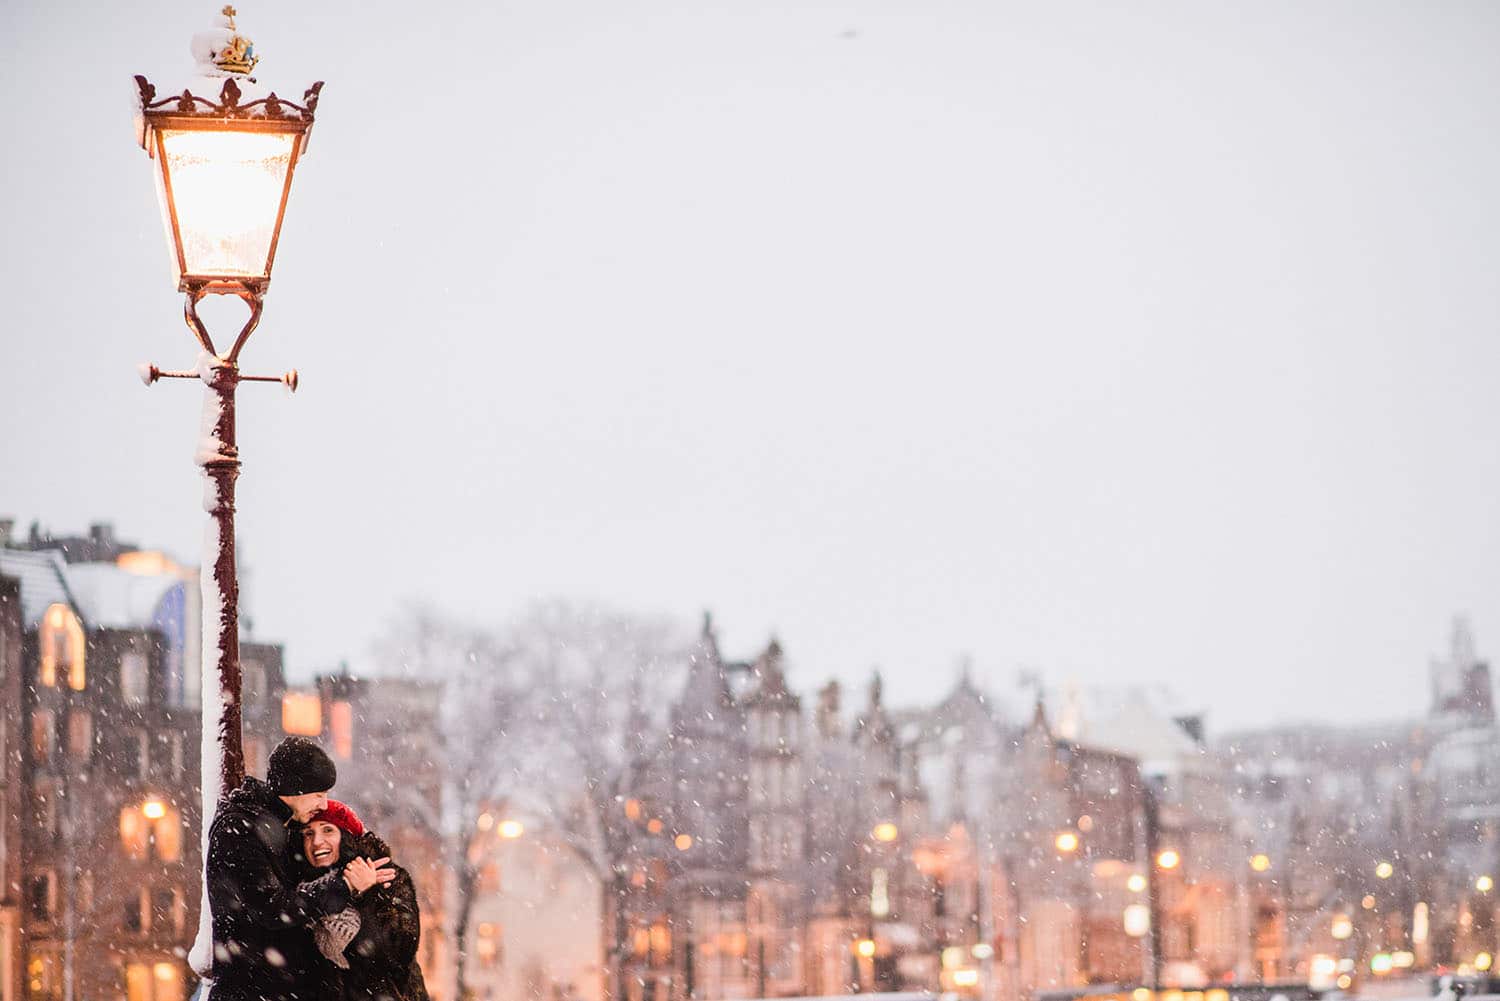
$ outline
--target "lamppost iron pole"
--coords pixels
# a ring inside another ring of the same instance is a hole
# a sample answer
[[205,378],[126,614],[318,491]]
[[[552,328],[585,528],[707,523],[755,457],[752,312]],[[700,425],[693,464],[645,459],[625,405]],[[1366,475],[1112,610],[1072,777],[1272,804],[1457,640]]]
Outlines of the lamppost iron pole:
[[[218,762],[220,796],[241,785],[244,775],[238,621],[239,592],[235,548],[235,488],[241,465],[238,456],[235,421],[235,393],[238,381],[237,364],[214,364],[215,358],[205,370],[204,424],[207,435],[198,458],[205,480],[205,506],[210,517],[203,554],[214,553],[213,566],[200,570],[204,615],[204,650],[216,651]],[[204,709],[209,712],[210,700],[204,699]]]

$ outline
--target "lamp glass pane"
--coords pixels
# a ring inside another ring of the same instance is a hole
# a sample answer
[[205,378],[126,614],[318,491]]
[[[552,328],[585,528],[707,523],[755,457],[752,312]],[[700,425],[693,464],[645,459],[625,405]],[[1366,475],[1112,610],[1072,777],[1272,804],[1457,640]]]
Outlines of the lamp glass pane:
[[268,278],[270,256],[278,222],[282,195],[298,136],[292,133],[162,130],[163,166],[175,210],[186,275]]

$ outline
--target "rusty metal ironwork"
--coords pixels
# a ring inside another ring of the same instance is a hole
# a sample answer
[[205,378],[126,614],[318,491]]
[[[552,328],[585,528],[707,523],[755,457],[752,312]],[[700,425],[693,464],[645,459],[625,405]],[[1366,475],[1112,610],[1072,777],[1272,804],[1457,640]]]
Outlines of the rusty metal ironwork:
[[141,74],[134,77],[139,91],[142,110],[149,118],[156,119],[168,116],[181,116],[235,120],[292,121],[312,124],[323,82],[317,81],[305,91],[301,104],[279,97],[274,91],[262,98],[241,105],[242,91],[233,76],[224,81],[217,101],[195,94],[186,89],[180,94],[157,100],[155,87]]

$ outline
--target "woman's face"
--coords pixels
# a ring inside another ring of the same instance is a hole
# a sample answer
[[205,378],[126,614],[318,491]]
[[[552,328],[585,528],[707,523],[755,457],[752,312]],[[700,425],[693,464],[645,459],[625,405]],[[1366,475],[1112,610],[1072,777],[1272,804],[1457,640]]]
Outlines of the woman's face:
[[314,867],[330,867],[338,860],[341,840],[341,829],[326,821],[314,821],[303,830],[304,855]]

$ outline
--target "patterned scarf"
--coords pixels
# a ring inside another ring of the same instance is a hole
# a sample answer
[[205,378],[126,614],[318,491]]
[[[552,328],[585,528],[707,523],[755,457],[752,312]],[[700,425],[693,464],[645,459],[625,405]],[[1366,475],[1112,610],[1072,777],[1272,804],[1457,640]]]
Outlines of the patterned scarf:
[[359,913],[352,907],[347,907],[340,912],[325,916],[319,920],[314,929],[314,938],[320,952],[340,969],[349,969],[349,964],[344,955],[344,950],[358,934],[361,925]]

